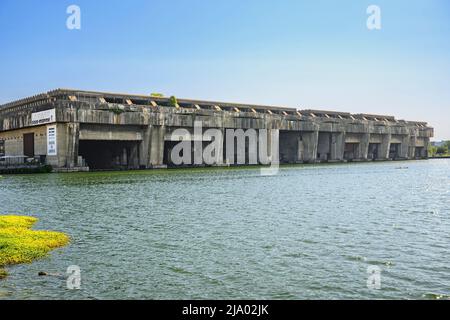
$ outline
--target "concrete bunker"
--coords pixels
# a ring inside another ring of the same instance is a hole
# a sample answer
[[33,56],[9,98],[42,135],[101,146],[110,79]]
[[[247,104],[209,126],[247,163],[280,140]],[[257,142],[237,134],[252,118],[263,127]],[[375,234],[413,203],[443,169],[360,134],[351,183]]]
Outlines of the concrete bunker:
[[[257,131],[266,130],[272,134],[267,140],[278,141],[280,145],[268,144],[270,157],[276,152],[282,163],[304,163],[401,159],[427,158],[427,149],[434,130],[425,123],[397,120],[393,117],[364,114],[351,114],[260,105],[246,105],[231,103],[185,99],[179,99],[176,106],[170,104],[169,98],[139,95],[59,89],[28,98],[15,101],[0,106],[0,154],[6,157],[38,156],[57,171],[85,171],[87,164],[91,169],[140,168],[164,168],[171,165],[170,150],[174,148],[176,141],[168,136],[173,130],[183,128],[192,134],[197,127],[195,123],[201,122],[205,129],[217,129],[223,132],[223,147],[220,151],[224,164],[250,164],[258,156],[258,163],[266,163],[260,159],[260,145],[266,145],[258,134],[258,147],[254,148],[247,142],[241,142],[239,160],[236,152],[228,154],[225,130]],[[194,161],[193,165],[211,165]]]

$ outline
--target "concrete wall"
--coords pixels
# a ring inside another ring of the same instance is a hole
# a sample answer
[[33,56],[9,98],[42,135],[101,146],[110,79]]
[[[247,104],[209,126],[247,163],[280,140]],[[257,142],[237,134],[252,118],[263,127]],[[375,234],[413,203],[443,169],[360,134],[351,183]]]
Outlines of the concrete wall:
[[122,141],[142,141],[143,135],[142,128],[139,126],[128,126],[108,125],[86,124],[81,124],[80,129],[80,133],[79,140],[99,140]]
[[23,135],[25,134],[34,133],[34,152],[36,156],[41,155],[47,155],[47,126],[40,126],[38,127],[32,127],[11,131],[4,132],[0,132],[0,140],[5,140],[5,154],[11,156],[24,156],[23,143]]

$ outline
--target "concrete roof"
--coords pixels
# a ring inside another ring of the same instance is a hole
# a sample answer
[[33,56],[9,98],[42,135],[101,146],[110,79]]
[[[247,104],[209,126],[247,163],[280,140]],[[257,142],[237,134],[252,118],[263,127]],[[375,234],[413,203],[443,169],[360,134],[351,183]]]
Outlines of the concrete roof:
[[[83,98],[102,98],[110,100],[117,99],[122,102],[114,102],[117,103],[123,103],[127,100],[138,102],[146,102],[143,104],[150,105],[152,100],[157,104],[167,105],[171,97],[162,97],[138,94],[120,93],[93,91],[70,89],[57,89],[48,92],[32,96],[0,105],[0,109],[10,108],[20,106],[36,103],[42,103],[63,97],[72,96]],[[295,108],[276,106],[239,103],[202,100],[194,99],[177,98],[177,101],[180,106],[206,106],[211,107],[218,106],[222,108],[237,109],[247,111],[253,109],[256,111],[270,111],[278,113],[296,114],[297,111],[304,115],[313,114],[321,117],[326,115],[331,116],[340,116],[346,118],[362,118],[383,120],[396,121],[394,116],[367,114],[353,114],[346,112],[307,109],[301,110]],[[421,125],[426,125],[426,122],[412,122]]]

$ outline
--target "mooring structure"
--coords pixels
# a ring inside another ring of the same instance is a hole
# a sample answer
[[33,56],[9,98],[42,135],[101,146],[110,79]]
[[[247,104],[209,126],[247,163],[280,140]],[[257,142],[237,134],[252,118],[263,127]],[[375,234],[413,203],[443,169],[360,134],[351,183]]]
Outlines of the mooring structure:
[[[392,116],[369,114],[353,114],[344,112],[317,110],[301,110],[293,108],[185,99],[171,99],[166,97],[99,92],[65,89],[58,89],[53,91],[8,103],[0,106],[0,163],[9,159],[34,159],[51,166],[57,171],[77,171],[81,170],[165,168],[172,166],[170,155],[172,149],[179,141],[173,138],[172,133],[177,129],[183,128],[194,134],[194,122],[201,122],[203,130],[214,128],[221,130],[232,129],[267,129],[268,135],[278,139],[280,163],[300,163],[426,159],[428,146],[434,130],[425,122],[399,120]],[[229,160],[221,156],[224,166]],[[226,148],[225,140],[222,144]]]

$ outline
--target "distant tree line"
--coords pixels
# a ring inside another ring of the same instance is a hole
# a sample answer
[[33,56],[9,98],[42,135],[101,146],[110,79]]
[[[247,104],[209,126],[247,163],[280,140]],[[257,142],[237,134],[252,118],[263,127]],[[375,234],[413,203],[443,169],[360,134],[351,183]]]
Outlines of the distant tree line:
[[445,141],[443,145],[441,146],[431,146],[430,144],[429,151],[429,155],[432,156],[449,156],[450,145],[450,141]]

